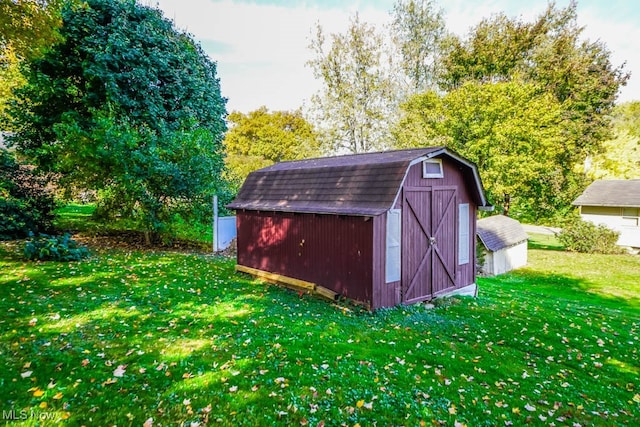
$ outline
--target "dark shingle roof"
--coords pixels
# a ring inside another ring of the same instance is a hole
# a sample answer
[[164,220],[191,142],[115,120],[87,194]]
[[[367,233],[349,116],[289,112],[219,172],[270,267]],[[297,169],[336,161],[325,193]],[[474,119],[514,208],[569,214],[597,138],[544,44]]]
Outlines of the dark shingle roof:
[[572,204],[576,206],[598,206],[621,207],[640,207],[640,178],[633,180],[598,180],[589,185],[582,194]]
[[494,252],[506,248],[513,246],[527,240],[528,236],[521,224],[517,220],[501,215],[496,215],[478,220],[477,225],[477,233],[485,247],[489,250]]
[[279,163],[251,173],[247,178],[236,198],[228,207],[232,209],[264,210],[290,212],[325,213],[351,215],[378,215],[391,208],[401,186],[411,162],[421,158],[441,156],[448,156],[464,165],[475,185],[479,205],[484,207],[487,203],[475,165],[459,157],[454,153],[442,147],[425,148],[331,157]]

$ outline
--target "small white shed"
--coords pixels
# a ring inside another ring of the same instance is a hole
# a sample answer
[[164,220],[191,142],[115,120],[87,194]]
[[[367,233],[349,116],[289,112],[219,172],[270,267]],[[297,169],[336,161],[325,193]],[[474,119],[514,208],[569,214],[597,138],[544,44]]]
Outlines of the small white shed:
[[477,225],[477,234],[481,243],[485,249],[484,263],[480,267],[481,273],[488,275],[498,275],[521,267],[527,264],[527,252],[528,236],[521,224],[516,220],[503,215],[496,215],[478,220]]

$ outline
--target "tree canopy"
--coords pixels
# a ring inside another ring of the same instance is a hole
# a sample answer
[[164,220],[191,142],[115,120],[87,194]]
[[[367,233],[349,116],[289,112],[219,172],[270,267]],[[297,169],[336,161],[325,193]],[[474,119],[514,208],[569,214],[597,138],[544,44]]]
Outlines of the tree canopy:
[[437,8],[435,2],[431,0],[398,0],[392,10],[391,37],[397,51],[397,62],[399,66],[395,67],[398,78],[403,83],[404,91],[409,94],[423,93],[428,90],[435,89],[441,70],[441,57],[445,48],[445,44],[450,37],[447,32],[442,9]]
[[486,83],[505,81],[521,81],[534,84],[540,91],[552,94],[562,106],[564,116],[570,125],[566,132],[567,150],[562,162],[564,167],[568,169],[583,162],[588,155],[598,151],[601,143],[610,135],[610,124],[608,116],[612,109],[620,87],[625,84],[629,76],[624,70],[624,65],[614,66],[610,61],[610,52],[601,41],[582,40],[583,30],[577,23],[577,4],[573,0],[565,9],[558,9],[552,2],[545,12],[532,22],[526,22],[500,14],[484,19],[472,29],[467,39],[455,41],[453,47],[443,59],[445,71],[441,81],[442,89],[452,90],[469,80]]
[[433,92],[416,95],[403,105],[404,116],[394,131],[398,147],[415,147],[427,144],[444,145],[476,163],[490,200],[505,212],[535,220],[553,215],[560,199],[567,205],[566,195],[561,191],[567,184],[557,160],[564,150],[564,140],[562,130],[563,120],[560,105],[552,96],[537,91],[534,85],[516,82],[488,83],[468,82],[443,96]]
[[595,179],[640,179],[640,101],[618,104],[612,112],[613,130],[613,137],[605,141],[600,152],[587,159],[585,167],[589,177]]
[[13,91],[26,83],[20,68],[25,62],[38,56],[49,46],[59,40],[58,28],[61,24],[60,10],[63,0],[0,0],[0,131],[12,131],[11,126],[6,117],[5,111],[9,103],[14,99]]
[[611,114],[618,91],[628,78],[623,65],[615,66],[610,63],[610,53],[603,43],[583,40],[583,29],[577,23],[576,3],[572,2],[565,8],[557,8],[553,3],[531,23],[500,14],[484,19],[463,39],[451,38],[447,49],[441,51],[442,70],[438,75],[441,93],[429,92],[410,99],[403,107],[403,116],[395,131],[397,146],[409,146],[441,142],[477,162],[493,201],[505,210],[534,221],[555,217],[570,209],[570,204],[589,182],[584,169],[585,161],[603,150],[603,142],[611,136]]
[[44,170],[52,170],[62,174],[62,183],[100,190],[108,210],[139,219],[148,230],[160,230],[169,213],[180,207],[187,209],[199,198],[211,193],[219,184],[222,167],[222,140],[225,129],[225,100],[221,95],[215,65],[188,34],[180,32],[157,10],[137,4],[134,0],[88,0],[80,4],[68,3],[62,10],[61,42],[56,44],[41,57],[32,61],[25,86],[17,92],[19,101],[12,109],[16,132],[12,139],[20,151]]
[[345,151],[353,153],[366,152],[383,148],[389,143],[388,125],[389,119],[395,111],[393,88],[385,61],[385,42],[383,36],[373,26],[361,21],[357,13],[351,20],[347,32],[340,34],[331,34],[329,43],[319,23],[310,46],[316,57],[307,63],[312,69],[316,78],[323,83],[322,90],[311,99],[315,108],[317,125],[324,132],[329,143],[327,148],[332,151]]
[[282,161],[296,160],[320,155],[320,143],[316,132],[310,123],[306,121],[299,110],[294,112],[282,111],[269,112],[265,106],[247,114],[233,112],[228,116],[229,128],[224,140],[227,156],[225,160],[230,181],[239,187],[251,171]]
[[9,47],[22,58],[32,58],[38,56],[43,49],[60,39],[57,30],[61,24],[60,9],[65,0],[0,0],[0,51]]

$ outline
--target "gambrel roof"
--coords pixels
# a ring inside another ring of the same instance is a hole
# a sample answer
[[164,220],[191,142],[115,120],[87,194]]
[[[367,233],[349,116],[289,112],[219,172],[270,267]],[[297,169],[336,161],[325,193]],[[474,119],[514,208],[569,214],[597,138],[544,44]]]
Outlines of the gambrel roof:
[[521,224],[516,220],[503,215],[496,215],[478,220],[477,225],[477,232],[478,236],[486,248],[491,251],[495,252],[527,241],[528,236]]
[[632,180],[598,180],[589,185],[582,194],[572,204],[576,206],[599,206],[640,208],[640,179]]
[[329,214],[371,216],[380,215],[392,207],[411,165],[426,159],[447,157],[458,163],[463,171],[475,200],[479,207],[488,205],[476,166],[472,163],[443,147],[430,147],[424,148],[339,156],[278,163],[251,173],[241,188],[236,198],[228,207],[237,210],[258,210],[288,212],[323,213]]

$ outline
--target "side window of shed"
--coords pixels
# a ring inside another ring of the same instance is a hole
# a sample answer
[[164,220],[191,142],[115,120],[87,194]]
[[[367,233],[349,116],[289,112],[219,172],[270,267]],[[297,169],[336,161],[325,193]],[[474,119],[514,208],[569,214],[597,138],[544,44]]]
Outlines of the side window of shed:
[[459,246],[458,249],[458,264],[461,265],[469,263],[470,259],[470,227],[469,208],[469,204],[459,204],[459,215],[458,234],[459,232],[458,241]]
[[386,283],[389,283],[399,281],[401,277],[401,210],[397,209],[392,209],[387,212],[386,243]]

